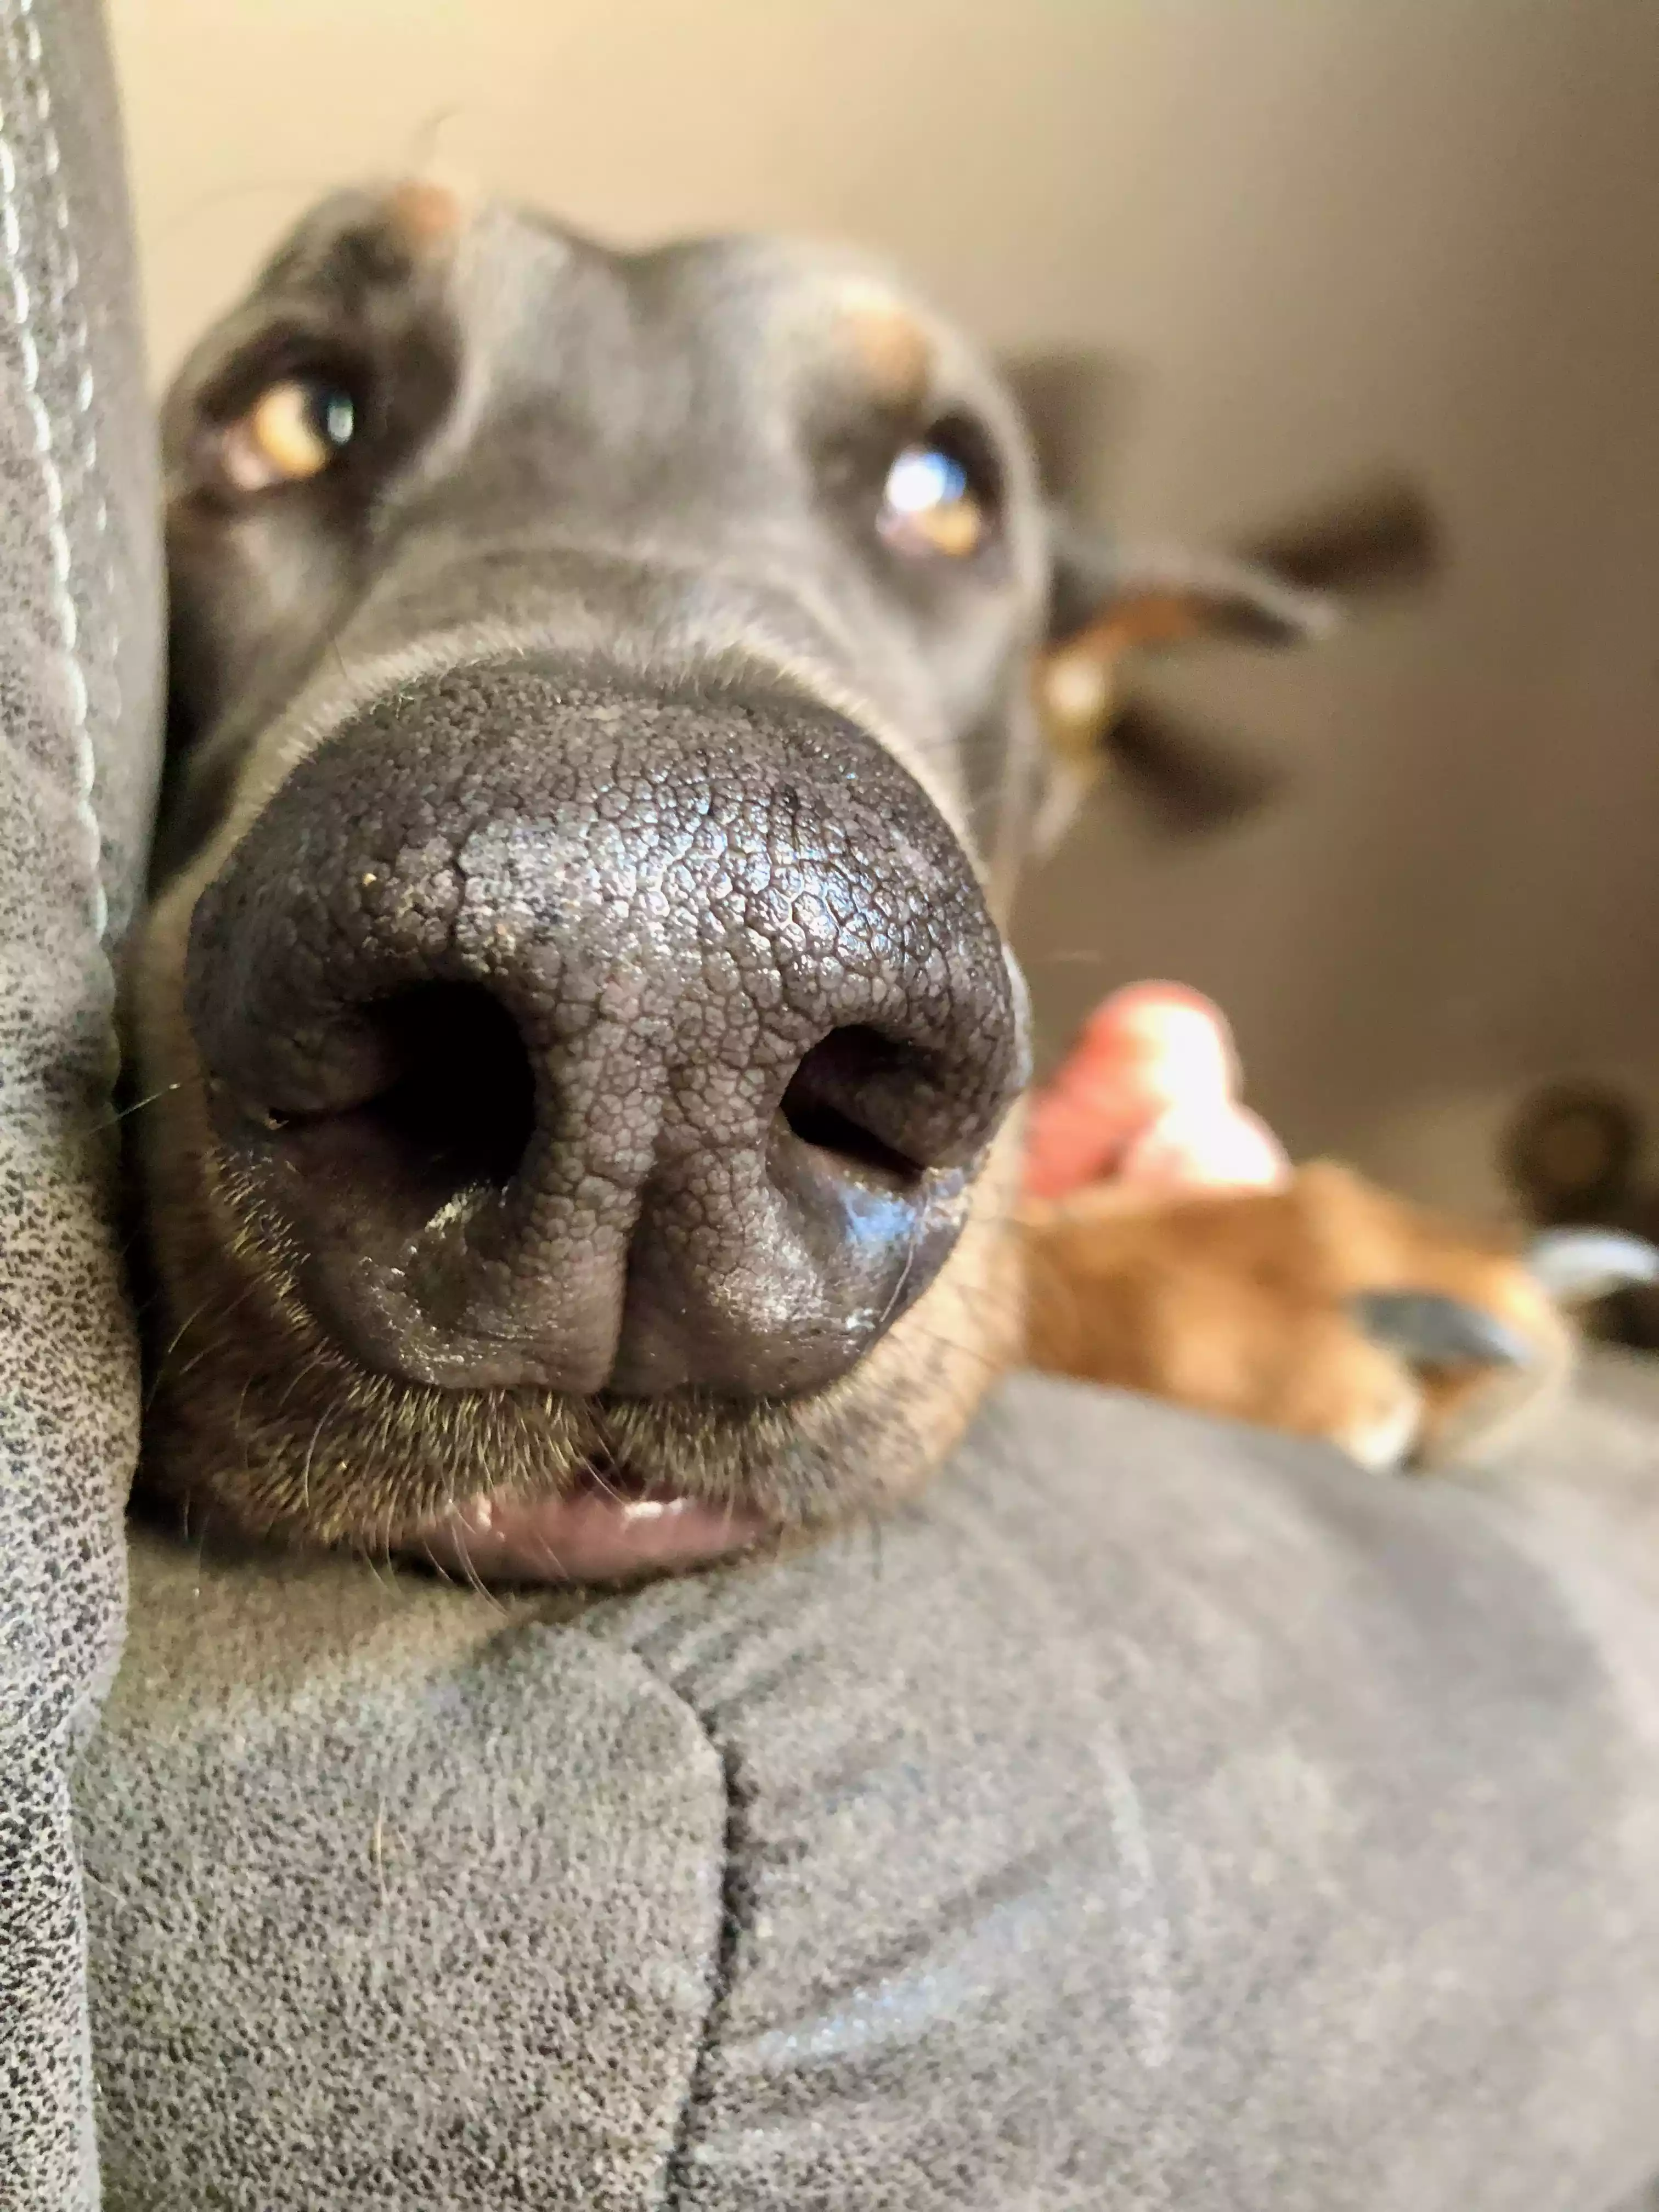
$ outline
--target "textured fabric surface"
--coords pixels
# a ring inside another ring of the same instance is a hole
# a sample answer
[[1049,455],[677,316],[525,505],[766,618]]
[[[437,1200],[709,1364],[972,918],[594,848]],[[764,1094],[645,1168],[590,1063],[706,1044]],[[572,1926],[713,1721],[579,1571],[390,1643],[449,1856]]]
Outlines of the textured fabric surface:
[[86,1778],[88,1871],[99,1928],[94,2027],[105,2110],[105,2202],[114,2206],[628,2206],[653,2203],[689,2096],[719,1955],[725,1804],[720,1760],[692,1711],[631,1656],[540,1626],[532,1613],[343,1566],[295,1582],[257,1560],[216,1572],[185,1552],[142,1543],[137,1559],[144,1633]]
[[1227,2212],[1606,2212],[1659,2164],[1659,1394],[1615,1365],[1523,1462],[1480,1486],[1379,1482],[1316,1449],[1036,1379],[1012,1385],[929,1499],[897,1520],[794,1559],[605,1600],[500,1602],[411,1577],[195,1554],[140,1536],[128,1657],[81,1776],[108,2201],[112,2209],[547,2205],[1052,2212],[1115,2205]]
[[82,1917],[67,1800],[69,1768],[118,1647],[122,1583],[121,1504],[137,1447],[137,1368],[106,1213],[113,1049],[112,963],[135,898],[153,783],[161,622],[149,420],[137,351],[118,131],[98,11],[83,0],[0,0],[0,2206],[56,2211],[90,2199],[91,2100],[85,2044]]

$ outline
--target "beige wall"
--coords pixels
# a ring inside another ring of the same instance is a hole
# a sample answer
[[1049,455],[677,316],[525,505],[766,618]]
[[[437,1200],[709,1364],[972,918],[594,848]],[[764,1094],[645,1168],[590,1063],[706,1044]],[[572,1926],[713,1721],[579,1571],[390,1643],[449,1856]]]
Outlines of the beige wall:
[[1659,9],[1632,0],[113,0],[158,367],[165,366],[283,221],[330,182],[405,164],[429,142],[486,182],[625,238],[720,224],[809,228],[882,245],[997,343],[1100,350],[1129,368],[1133,419],[1102,477],[1129,525],[1163,534],[1261,522],[1380,461],[1421,471],[1447,518],[1454,560],[1432,606],[1398,611],[1301,664],[1217,657],[1179,686],[1295,769],[1289,797],[1251,827],[1201,848],[1160,848],[1119,803],[1101,805],[1030,892],[1024,938],[1051,1038],[1114,979],[1173,972],[1217,991],[1237,1016],[1259,1094],[1298,1145],[1342,1148],[1425,1192],[1481,1193],[1494,1119],[1525,1079],[1571,1067],[1659,1070]]

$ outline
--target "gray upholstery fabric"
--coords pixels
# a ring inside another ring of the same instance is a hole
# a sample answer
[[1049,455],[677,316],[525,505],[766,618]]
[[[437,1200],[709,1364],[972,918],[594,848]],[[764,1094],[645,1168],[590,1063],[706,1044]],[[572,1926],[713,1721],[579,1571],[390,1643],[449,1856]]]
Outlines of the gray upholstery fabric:
[[1659,2163],[1659,1388],[1615,1364],[1524,1461],[1481,1486],[1384,1483],[1313,1449],[1036,1379],[1013,1384],[931,1498],[893,1522],[795,1559],[595,1601],[495,1601],[404,1574],[202,1555],[141,1536],[128,1657],[81,1778],[109,2204],[137,2208],[824,2207],[841,2212],[1176,2206],[1198,2212],[1606,2212]]
[[137,1367],[107,1212],[113,1041],[112,960],[133,904],[155,774],[160,617],[151,431],[138,356],[118,131],[99,14],[86,0],[0,0],[0,2206],[61,2209],[90,2199],[90,2079],[85,2051],[82,1911],[67,1800],[68,1769],[117,1650],[122,1589],[121,1505],[137,1447]]

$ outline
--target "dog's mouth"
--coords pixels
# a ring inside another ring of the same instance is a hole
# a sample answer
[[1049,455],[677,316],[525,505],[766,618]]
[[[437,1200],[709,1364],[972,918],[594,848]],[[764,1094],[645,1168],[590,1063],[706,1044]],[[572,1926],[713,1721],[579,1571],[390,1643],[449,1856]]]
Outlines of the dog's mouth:
[[427,1525],[410,1540],[407,1549],[447,1572],[485,1582],[614,1583],[706,1565],[754,1547],[775,1532],[772,1524],[751,1507],[714,1504],[614,1467],[590,1462],[580,1472],[574,1487],[558,1495],[526,1498],[501,1493],[480,1493]]

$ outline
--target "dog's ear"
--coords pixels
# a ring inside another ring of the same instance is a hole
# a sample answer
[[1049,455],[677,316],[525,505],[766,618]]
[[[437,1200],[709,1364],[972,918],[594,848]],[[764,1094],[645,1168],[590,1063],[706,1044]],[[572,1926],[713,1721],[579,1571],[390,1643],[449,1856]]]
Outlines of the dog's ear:
[[1050,518],[1051,586],[1048,633],[1035,668],[1035,696],[1054,777],[1039,841],[1049,842],[1109,761],[1124,773],[1168,828],[1212,827],[1259,804],[1272,781],[1243,754],[1124,696],[1124,674],[1133,659],[1212,638],[1231,638],[1276,647],[1311,643],[1334,632],[1342,617],[1336,601],[1251,559],[1125,546],[1055,512]]
[[1054,771],[1039,839],[1050,842],[1104,765],[1110,763],[1164,827],[1185,832],[1214,828],[1259,806],[1279,781],[1243,747],[1125,695],[1123,676],[1133,656],[1212,638],[1234,638],[1275,647],[1313,642],[1329,635],[1358,608],[1420,586],[1436,570],[1441,550],[1431,508],[1413,484],[1387,474],[1370,477],[1231,555],[1193,555],[1125,546],[1055,508],[1049,518],[1052,576],[1048,637],[1036,666],[1036,701]]

